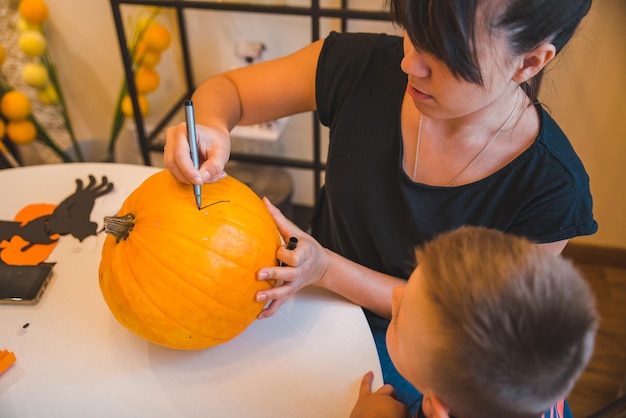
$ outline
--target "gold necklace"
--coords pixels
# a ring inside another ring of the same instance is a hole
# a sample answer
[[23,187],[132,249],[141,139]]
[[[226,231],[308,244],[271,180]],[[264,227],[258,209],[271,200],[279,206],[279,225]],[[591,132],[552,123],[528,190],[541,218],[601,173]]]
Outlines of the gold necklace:
[[[480,157],[493,143],[511,119],[517,108],[519,100],[519,90],[518,90],[515,104],[513,109],[506,119],[491,139],[487,143],[465,167],[459,174],[448,183],[446,187],[450,187],[469,170]],[[418,133],[413,173],[413,180],[415,183],[417,174],[422,128],[422,114],[420,114]]]

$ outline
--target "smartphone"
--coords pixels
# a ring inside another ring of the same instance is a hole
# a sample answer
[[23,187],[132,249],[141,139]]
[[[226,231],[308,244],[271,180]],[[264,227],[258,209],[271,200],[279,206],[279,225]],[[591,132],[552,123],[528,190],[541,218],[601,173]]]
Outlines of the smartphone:
[[40,299],[52,276],[52,269],[55,263],[42,263],[34,266],[22,265],[14,265],[0,264],[0,303],[23,304],[36,304]]

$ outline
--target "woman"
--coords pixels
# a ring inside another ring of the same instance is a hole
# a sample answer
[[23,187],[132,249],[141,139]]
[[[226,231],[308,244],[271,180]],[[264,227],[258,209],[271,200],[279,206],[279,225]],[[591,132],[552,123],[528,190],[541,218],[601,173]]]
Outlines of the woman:
[[220,180],[230,151],[229,132],[236,124],[251,124],[317,109],[321,122],[331,128],[325,187],[315,210],[311,237],[300,231],[268,203],[283,236],[298,236],[300,246],[294,251],[278,250],[277,257],[293,267],[260,269],[258,279],[282,279],[285,285],[257,294],[258,300],[274,300],[259,317],[270,317],[288,297],[309,283],[325,287],[364,307],[379,349],[385,381],[393,383],[400,399],[411,408],[417,395],[394,371],[385,349],[384,336],[391,312],[391,290],[406,280],[414,266],[413,249],[439,234],[466,224],[489,227],[528,238],[555,254],[560,253],[571,237],[596,233],[588,177],[564,133],[535,100],[543,68],[562,50],[589,9],[592,0],[391,0],[391,17],[405,32],[403,38],[385,35],[336,33],[283,58],[231,71],[205,81],[194,93],[202,165],[199,171],[192,166],[184,123],[168,128],[164,161],[178,181],[197,184]]

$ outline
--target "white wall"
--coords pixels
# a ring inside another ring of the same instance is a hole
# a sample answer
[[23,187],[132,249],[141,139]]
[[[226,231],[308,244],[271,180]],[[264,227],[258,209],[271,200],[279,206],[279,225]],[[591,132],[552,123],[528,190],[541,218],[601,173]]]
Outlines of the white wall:
[[[626,0],[596,0],[578,36],[550,72],[541,96],[571,140],[590,173],[596,218],[601,226],[599,232],[591,237],[577,238],[577,242],[626,248],[626,180],[626,106],[623,102],[626,84]],[[50,8],[49,32],[52,52],[58,67],[78,136],[103,138],[107,135],[115,101],[123,74],[120,55],[115,35],[110,5],[107,0],[47,0]],[[200,79],[238,64],[233,52],[234,41],[254,39],[267,43],[266,59],[289,53],[308,42],[311,33],[306,18],[265,16],[201,11],[188,13],[189,28],[193,38],[194,74]],[[309,114],[292,118],[281,140],[268,144],[242,141],[234,146],[242,149],[293,157],[312,158],[310,142],[311,120]],[[147,121],[157,120],[184,91],[179,61],[180,53],[176,48],[170,48],[157,68],[162,75],[162,87],[149,97],[153,111]],[[310,203],[313,195],[311,175],[307,172],[292,170],[296,183],[295,202]],[[350,30],[391,31],[389,25],[358,22]],[[361,0],[359,4],[373,10],[379,8],[379,0]],[[159,19],[175,31],[174,20],[166,14]],[[289,5],[307,4],[306,0],[286,0]],[[335,27],[333,22],[326,22],[325,31]]]
[[626,0],[595,0],[589,15],[577,35],[563,52],[564,54],[550,71],[542,92],[542,98],[552,111],[553,115],[567,134],[584,163],[590,176],[592,193],[594,198],[594,213],[599,225],[599,232],[593,236],[576,238],[576,242],[626,248],[626,136],[626,15]]

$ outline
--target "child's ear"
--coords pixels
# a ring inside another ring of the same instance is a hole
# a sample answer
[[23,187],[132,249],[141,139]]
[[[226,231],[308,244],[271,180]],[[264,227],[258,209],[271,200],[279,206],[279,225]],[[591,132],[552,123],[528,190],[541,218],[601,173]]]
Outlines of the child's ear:
[[554,45],[549,43],[544,43],[522,57],[519,65],[513,77],[513,81],[520,84],[529,80],[541,71],[556,55],[556,49]]
[[422,409],[424,413],[427,418],[449,418],[450,410],[438,397],[436,394],[431,393],[424,396],[422,403]]

